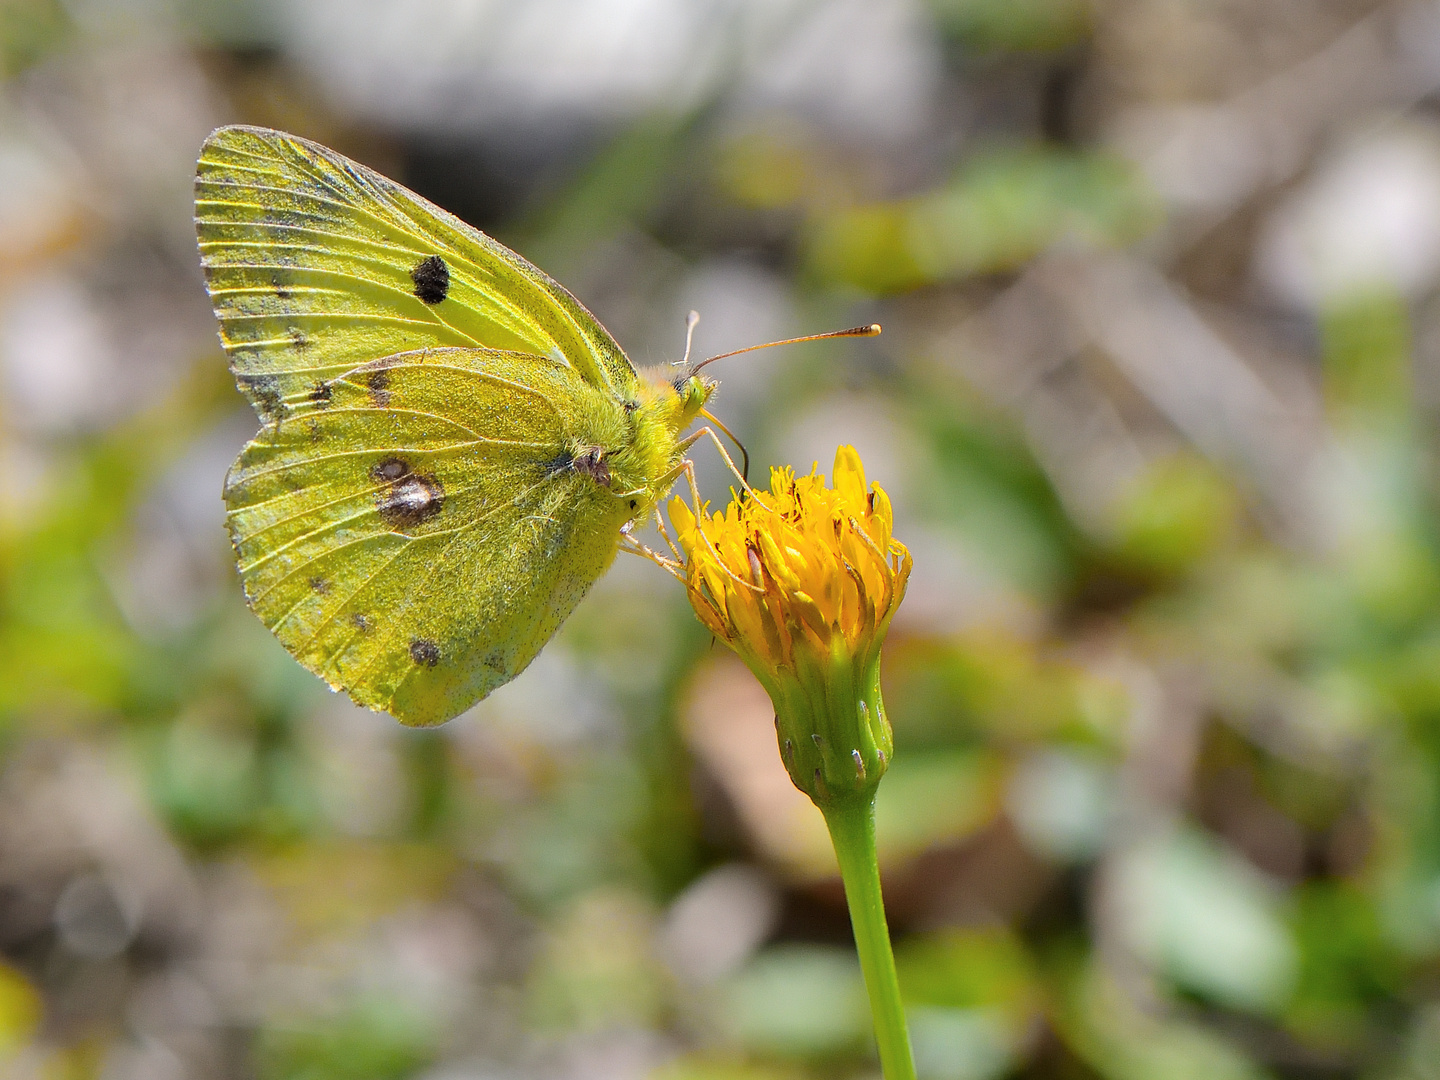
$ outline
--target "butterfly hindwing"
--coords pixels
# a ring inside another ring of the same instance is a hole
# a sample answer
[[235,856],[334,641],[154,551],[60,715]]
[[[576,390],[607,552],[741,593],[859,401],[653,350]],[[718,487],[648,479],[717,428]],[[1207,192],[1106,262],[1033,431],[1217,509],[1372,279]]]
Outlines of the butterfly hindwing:
[[537,355],[566,364],[576,377],[620,400],[628,400],[637,375],[618,346],[596,319],[559,284],[509,249],[389,179],[321,145],[268,129],[236,126],[215,130],[203,146],[196,177],[196,221],[207,284],[236,379],[266,421],[284,417],[360,361],[431,347],[484,347]]
[[228,518],[247,598],[258,615],[300,662],[366,706],[391,712],[406,723],[428,725],[447,720],[523,669],[612,560],[631,505],[572,462],[587,444],[617,445],[627,438],[625,413],[565,364],[544,357],[483,349],[433,349],[382,358],[323,382],[324,393],[297,401],[246,446],[226,481]]

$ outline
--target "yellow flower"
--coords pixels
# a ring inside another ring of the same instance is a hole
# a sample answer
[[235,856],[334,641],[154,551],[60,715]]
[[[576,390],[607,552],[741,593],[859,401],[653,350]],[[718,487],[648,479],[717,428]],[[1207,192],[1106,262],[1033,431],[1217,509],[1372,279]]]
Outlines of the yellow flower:
[[738,653],[764,685],[775,703],[782,756],[795,784],[822,805],[858,793],[872,793],[891,755],[891,737],[879,692],[878,667],[881,642],[905,590],[912,563],[908,550],[892,536],[893,518],[889,499],[878,485],[868,490],[857,451],[847,446],[836,451],[833,489],[817,474],[797,478],[789,468],[772,469],[771,491],[740,495],[721,513],[697,518],[680,498],[670,504],[689,599],[703,624]]

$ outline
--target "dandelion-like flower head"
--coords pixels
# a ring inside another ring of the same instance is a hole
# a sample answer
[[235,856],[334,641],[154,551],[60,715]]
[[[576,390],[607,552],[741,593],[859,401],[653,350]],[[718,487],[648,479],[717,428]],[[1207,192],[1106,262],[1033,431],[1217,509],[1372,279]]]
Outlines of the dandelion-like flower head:
[[796,784],[819,801],[837,792],[837,786],[871,788],[884,770],[891,743],[878,691],[878,661],[882,639],[904,594],[912,563],[908,550],[894,537],[891,501],[878,485],[867,488],[862,461],[852,446],[837,450],[831,488],[819,474],[798,477],[788,468],[772,469],[770,491],[739,494],[723,512],[698,517],[678,498],[669,507],[683,561],[681,568],[691,603],[702,623],[746,662],[775,700],[782,755]]

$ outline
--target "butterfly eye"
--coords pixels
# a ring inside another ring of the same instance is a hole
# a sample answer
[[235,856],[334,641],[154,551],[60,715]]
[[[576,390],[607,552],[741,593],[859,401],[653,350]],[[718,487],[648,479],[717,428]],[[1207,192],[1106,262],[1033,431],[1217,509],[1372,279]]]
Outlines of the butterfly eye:
[[703,407],[713,389],[714,384],[694,375],[690,375],[676,380],[673,385],[676,392],[682,399],[682,407],[685,413],[693,414]]

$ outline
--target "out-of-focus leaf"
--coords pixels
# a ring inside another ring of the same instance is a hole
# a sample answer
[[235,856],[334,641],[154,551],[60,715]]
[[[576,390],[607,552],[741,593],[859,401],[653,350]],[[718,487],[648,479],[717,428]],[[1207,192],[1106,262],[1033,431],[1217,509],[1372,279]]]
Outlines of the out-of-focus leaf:
[[914,423],[928,436],[935,456],[935,468],[916,480],[925,514],[936,524],[955,528],[988,564],[1023,589],[1044,599],[1063,595],[1083,569],[1093,545],[1069,517],[1051,481],[1020,431],[1009,421],[945,387],[926,384],[915,395]]
[[1381,419],[1404,423],[1411,402],[1410,367],[1411,345],[1410,320],[1403,297],[1397,293],[1380,291],[1335,302],[1322,313],[1321,323],[1326,390],[1332,404],[1343,413],[1369,417],[1370,422]]
[[553,931],[530,975],[527,998],[530,1021],[537,1029],[552,1033],[592,1032],[610,1027],[642,1026],[654,1023],[662,1006],[660,974],[649,944],[655,918],[649,908],[636,896],[615,890],[598,890],[579,898]]
[[230,399],[229,379],[223,369],[212,370],[203,366],[166,401],[87,446],[77,447],[51,483],[47,501],[25,520],[0,535],[0,723],[39,704],[81,713],[126,705],[138,676],[153,662],[149,651],[123,619],[101,569],[101,547],[125,527],[127,516],[146,485]]
[[806,1074],[801,1071],[768,1064],[733,1062],[688,1056],[668,1063],[649,1074],[648,1080],[804,1080]]
[[1297,890],[1292,921],[1300,953],[1299,972],[1294,996],[1285,1014],[1286,1024],[1303,1042],[1323,1052],[1352,1054],[1365,1051],[1367,1042],[1379,1034],[1372,1029],[1371,1009],[1395,1006],[1404,985],[1399,958],[1385,939],[1372,899],[1349,884],[1314,883]]
[[1180,575],[1212,554],[1234,531],[1239,510],[1237,494],[1211,466],[1197,457],[1185,455],[1157,460],[1128,490],[1114,516],[1116,555],[1142,572],[1164,578]]
[[171,828],[197,846],[208,847],[236,839],[245,831],[262,796],[254,743],[239,733],[220,731],[195,723],[177,723],[151,747],[151,799]]
[[988,1010],[923,1006],[917,1006],[906,1010],[917,1074],[920,1080],[992,1080],[1009,1072],[1016,1062],[1014,1040],[1001,1019]]
[[943,932],[906,939],[896,949],[897,968],[911,1031],[918,1075],[924,1080],[988,1080],[1006,1074],[1016,1063],[1038,1015],[1041,995],[1036,972],[1021,942],[1001,927],[988,927]]
[[453,854],[426,844],[322,843],[295,844],[250,859],[251,866],[302,937],[337,937],[354,932],[406,907],[439,899],[457,870]]
[[0,965],[0,1063],[11,1060],[19,1049],[27,1043],[40,1024],[42,1011],[42,1000],[35,986],[18,971],[6,965]]
[[1006,812],[1028,844],[1044,855],[1060,861],[1081,861],[1095,856],[1103,849],[1116,819],[1116,772],[1098,754],[1079,748],[1047,747],[1020,762],[1006,790]]
[[882,294],[902,291],[930,283],[1013,270],[1063,238],[1073,237],[1088,243],[1119,244],[1140,238],[1158,221],[1157,213],[1138,176],[1125,163],[1105,155],[1035,148],[993,151],[973,157],[949,186],[911,199],[853,207],[820,218],[807,253],[811,270],[820,280]]
[[897,947],[896,954],[901,991],[907,1003],[959,1009],[986,1008],[998,1010],[1017,1030],[1029,1020],[1040,1003],[1036,969],[1022,942],[1000,925],[968,929],[955,929],[907,938]]
[[998,805],[998,780],[994,761],[969,751],[919,751],[895,756],[876,797],[876,822],[877,844],[882,864],[907,860],[934,846],[958,842],[990,820]]
[[1074,987],[1074,1000],[1060,1013],[1060,1027],[1067,1042],[1104,1080],[1268,1080],[1269,1075],[1232,1041],[1195,1023],[1160,1018],[1137,1010],[1134,1003],[1102,970],[1092,969]]
[[967,746],[986,739],[1010,745],[1058,735],[1103,745],[1119,731],[1129,705],[1122,687],[1099,678],[1068,662],[1043,656],[1034,643],[1000,633],[978,632],[945,640],[918,638],[897,640],[886,654],[886,700],[895,724],[897,747]]
[[263,1032],[257,1052],[260,1080],[400,1080],[411,1075],[433,1058],[437,1031],[434,1023],[406,1001],[381,998],[360,1000],[334,1018],[300,1019],[289,1025],[269,1027]]
[[660,116],[628,128],[602,149],[572,183],[544,204],[519,231],[532,237],[523,245],[529,258],[558,272],[579,251],[594,244],[627,223],[643,216],[657,204],[662,186],[673,177],[688,132],[687,125],[673,117]]
[[724,145],[717,158],[716,181],[725,193],[743,205],[760,210],[776,210],[823,200],[834,182],[817,156],[815,141],[796,128],[780,129],[769,128],[746,133]]
[[1234,1008],[1262,1013],[1271,1013],[1283,1007],[1293,987],[1298,959],[1295,946],[1281,913],[1279,895],[1253,868],[1199,832],[1180,829],[1127,853],[1116,884],[1123,928],[1137,952],[1158,970],[1184,988]]
[[1046,52],[1062,49],[1075,43],[1089,32],[1092,9],[1082,0],[928,0],[945,31],[964,45],[978,52],[1004,51],[1025,52],[1035,51]]
[[72,25],[64,4],[54,0],[8,0],[0,6],[0,63],[5,77],[10,78],[41,60],[48,54],[64,45],[72,30]]
[[870,1032],[867,1001],[859,968],[852,951],[819,946],[788,945],[774,947],[761,953],[727,985],[721,1006],[720,1026],[740,1045],[753,1051],[803,1058],[852,1053],[863,1046]]

